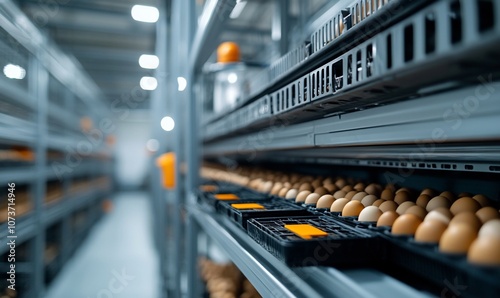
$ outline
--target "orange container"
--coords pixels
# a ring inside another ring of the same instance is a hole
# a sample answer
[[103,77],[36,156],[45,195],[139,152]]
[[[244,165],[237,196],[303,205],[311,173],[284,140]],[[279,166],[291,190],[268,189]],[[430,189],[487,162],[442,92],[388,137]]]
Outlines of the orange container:
[[164,154],[163,154],[157,158],[156,163],[157,165],[160,169],[162,173],[162,179],[164,188],[168,189],[172,189],[175,188],[175,162],[176,158],[174,152],[169,152]]

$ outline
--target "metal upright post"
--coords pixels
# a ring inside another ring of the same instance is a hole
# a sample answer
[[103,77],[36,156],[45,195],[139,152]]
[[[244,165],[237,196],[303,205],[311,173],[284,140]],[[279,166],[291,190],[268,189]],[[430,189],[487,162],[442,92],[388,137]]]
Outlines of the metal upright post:
[[276,43],[279,55],[281,56],[287,53],[288,51],[289,37],[288,39],[289,27],[289,0],[274,0],[274,5],[275,3],[272,25],[272,38]]

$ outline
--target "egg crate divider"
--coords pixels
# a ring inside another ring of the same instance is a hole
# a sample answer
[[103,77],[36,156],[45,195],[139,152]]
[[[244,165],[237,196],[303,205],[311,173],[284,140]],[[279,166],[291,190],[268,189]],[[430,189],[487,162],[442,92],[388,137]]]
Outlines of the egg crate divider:
[[[303,216],[299,217],[285,217],[250,219],[247,224],[248,235],[281,261],[290,266],[366,266],[371,264],[375,265],[384,258],[382,254],[386,251],[382,249],[379,237],[375,234],[357,230],[343,223],[334,220],[326,216]],[[305,239],[286,228],[285,225],[308,225],[327,233],[323,236]]]
[[437,245],[431,246],[416,243],[407,238],[399,238],[380,232],[380,234],[386,243],[387,255],[388,261],[397,267],[403,268],[412,273],[436,285],[437,287],[456,286],[456,290],[460,291],[460,297],[500,297],[500,268],[486,268],[473,265],[467,262],[465,255],[451,255],[440,253],[437,249]]
[[239,205],[235,207],[234,202],[219,202],[218,211],[223,214],[226,215],[244,229],[246,230],[247,226],[247,221],[254,218],[262,218],[286,216],[298,216],[311,215],[311,213],[306,209],[291,203],[282,200],[272,199],[262,201],[258,200],[241,200],[235,204],[257,204],[255,207],[259,206],[263,209],[249,208]]

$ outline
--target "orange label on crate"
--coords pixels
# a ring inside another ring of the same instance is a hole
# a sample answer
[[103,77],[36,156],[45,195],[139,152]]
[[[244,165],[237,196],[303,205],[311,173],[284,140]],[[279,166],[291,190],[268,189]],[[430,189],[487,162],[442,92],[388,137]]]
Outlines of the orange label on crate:
[[201,191],[206,192],[210,192],[215,191],[217,190],[217,186],[213,185],[201,185],[200,188]]
[[285,225],[284,227],[303,239],[304,239],[308,240],[313,238],[314,237],[323,237],[328,235],[329,234],[311,225],[307,224],[291,224],[289,225]]
[[265,209],[265,207],[259,204],[255,203],[242,203],[238,204],[231,204],[232,207],[236,209],[242,210],[257,209]]
[[215,198],[218,200],[239,200],[239,197],[233,194],[215,194]]

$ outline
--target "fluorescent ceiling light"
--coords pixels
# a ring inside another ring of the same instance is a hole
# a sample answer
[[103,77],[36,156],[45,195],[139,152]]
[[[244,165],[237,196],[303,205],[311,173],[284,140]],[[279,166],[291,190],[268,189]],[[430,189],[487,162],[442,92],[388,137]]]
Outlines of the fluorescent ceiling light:
[[175,121],[171,117],[167,116],[163,118],[162,118],[161,122],[161,126],[163,130],[167,131],[171,131],[174,129],[175,125]]
[[149,69],[154,69],[158,68],[159,64],[159,58],[155,55],[149,55],[143,54],[145,55],[141,55],[139,59],[139,64],[142,68]]
[[157,22],[159,18],[159,11],[156,7],[150,6],[138,5],[134,5],[131,10],[131,14],[133,19],[140,22],[153,23]]
[[3,69],[4,74],[7,78],[11,79],[15,79],[20,80],[24,79],[26,75],[26,70],[22,67],[18,65],[11,64],[7,64]]
[[187,85],[187,80],[183,77],[179,77],[177,78],[178,86],[178,91],[184,91],[186,89]]
[[244,9],[247,3],[247,1],[238,1],[235,6],[231,12],[229,17],[232,19],[235,19],[239,17]]
[[145,76],[141,78],[140,83],[140,87],[145,90],[151,91],[156,89],[158,85],[156,78],[147,76]]

